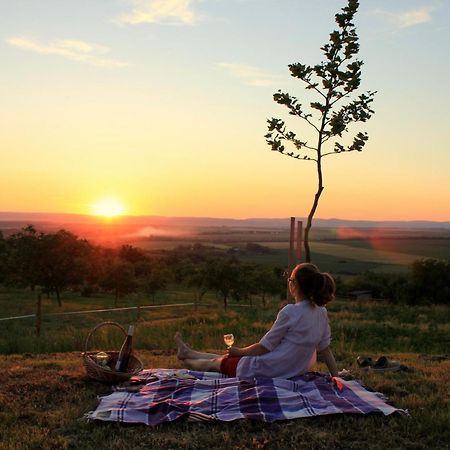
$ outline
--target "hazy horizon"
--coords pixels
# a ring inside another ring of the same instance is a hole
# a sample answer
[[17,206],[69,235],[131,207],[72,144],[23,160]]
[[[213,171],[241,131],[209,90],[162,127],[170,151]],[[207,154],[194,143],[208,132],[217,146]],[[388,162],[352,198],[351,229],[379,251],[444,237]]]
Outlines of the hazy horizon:
[[[58,218],[75,219],[86,221],[91,223],[112,224],[118,224],[129,221],[136,220],[145,220],[158,219],[171,221],[172,220],[203,221],[227,221],[234,222],[269,221],[277,222],[286,221],[286,227],[291,216],[279,217],[224,217],[202,216],[183,216],[175,215],[171,216],[159,215],[126,215],[109,218],[100,217],[90,214],[40,212],[14,211],[0,211],[0,222],[11,221],[26,221],[27,217],[38,222],[47,220],[51,222],[56,221]],[[383,220],[353,219],[333,217],[328,218],[320,217],[313,218],[314,223],[340,222],[344,223],[379,224],[388,223],[397,224],[419,224],[442,225],[445,227],[450,227],[450,221],[436,221],[420,219],[412,220]],[[301,220],[306,221],[306,217],[297,216],[295,220]]]

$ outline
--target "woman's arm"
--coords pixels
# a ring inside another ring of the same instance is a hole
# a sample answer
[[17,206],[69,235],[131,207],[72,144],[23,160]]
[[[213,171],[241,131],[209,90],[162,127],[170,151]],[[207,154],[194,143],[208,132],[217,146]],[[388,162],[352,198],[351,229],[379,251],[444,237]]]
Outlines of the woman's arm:
[[335,359],[330,347],[326,347],[325,349],[319,352],[317,352],[318,357],[325,362],[332,376],[338,376],[338,371]]
[[289,314],[287,311],[289,307],[294,305],[288,305],[278,312],[276,320],[269,331],[265,334],[259,342],[244,348],[232,347],[228,349],[228,356],[258,356],[263,355],[273,350],[283,338],[289,328]]
[[256,343],[244,348],[232,347],[230,347],[227,352],[229,356],[259,356],[269,352],[269,350],[259,343]]

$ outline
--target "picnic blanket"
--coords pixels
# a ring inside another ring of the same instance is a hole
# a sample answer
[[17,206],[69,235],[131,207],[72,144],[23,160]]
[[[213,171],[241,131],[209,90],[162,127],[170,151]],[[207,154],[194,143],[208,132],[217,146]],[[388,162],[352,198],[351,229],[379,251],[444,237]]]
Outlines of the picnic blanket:
[[135,393],[126,388],[119,388],[110,395],[99,397],[100,402],[96,409],[86,414],[87,419],[132,423],[141,423],[152,426],[167,422],[171,422],[183,417],[194,421],[231,421],[243,418],[268,422],[321,415],[349,413],[359,414],[380,413],[387,415],[398,412],[409,416],[408,410],[399,409],[386,403],[387,398],[383,394],[369,390],[356,380],[348,381],[319,372],[309,372],[291,379],[248,378],[229,378],[222,374],[209,372],[198,372],[186,370],[151,369],[142,371],[134,380],[146,383]]

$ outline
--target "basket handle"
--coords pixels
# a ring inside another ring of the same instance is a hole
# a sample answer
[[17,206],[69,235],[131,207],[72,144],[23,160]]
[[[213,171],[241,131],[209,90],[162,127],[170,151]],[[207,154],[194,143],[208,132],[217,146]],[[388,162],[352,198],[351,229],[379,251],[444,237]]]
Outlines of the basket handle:
[[125,330],[119,323],[112,321],[106,321],[99,324],[92,329],[89,333],[86,340],[85,347],[85,351],[87,354],[88,350],[88,346],[90,343],[93,333],[99,329],[100,328],[106,326],[114,326],[120,329],[124,335],[125,336],[127,336],[127,332]]

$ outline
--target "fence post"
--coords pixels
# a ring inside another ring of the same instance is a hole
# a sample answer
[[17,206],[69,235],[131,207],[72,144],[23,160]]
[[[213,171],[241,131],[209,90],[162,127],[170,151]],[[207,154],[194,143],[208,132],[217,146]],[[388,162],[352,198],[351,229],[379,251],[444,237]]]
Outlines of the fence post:
[[297,234],[296,251],[297,263],[301,263],[302,253],[302,243],[303,225],[302,221],[297,221]]
[[141,312],[141,307],[139,304],[137,307],[137,314],[136,321],[139,321],[140,320]]
[[[288,259],[288,274],[290,275],[291,272],[294,266],[295,260],[294,242],[295,240],[295,217],[291,217],[290,220],[290,241]],[[288,301],[293,299],[290,293],[289,286],[289,281],[287,281],[287,297]]]
[[36,319],[36,334],[39,338],[40,335],[41,327],[41,306],[42,296],[42,292],[43,291],[39,290],[37,296],[37,300]]

